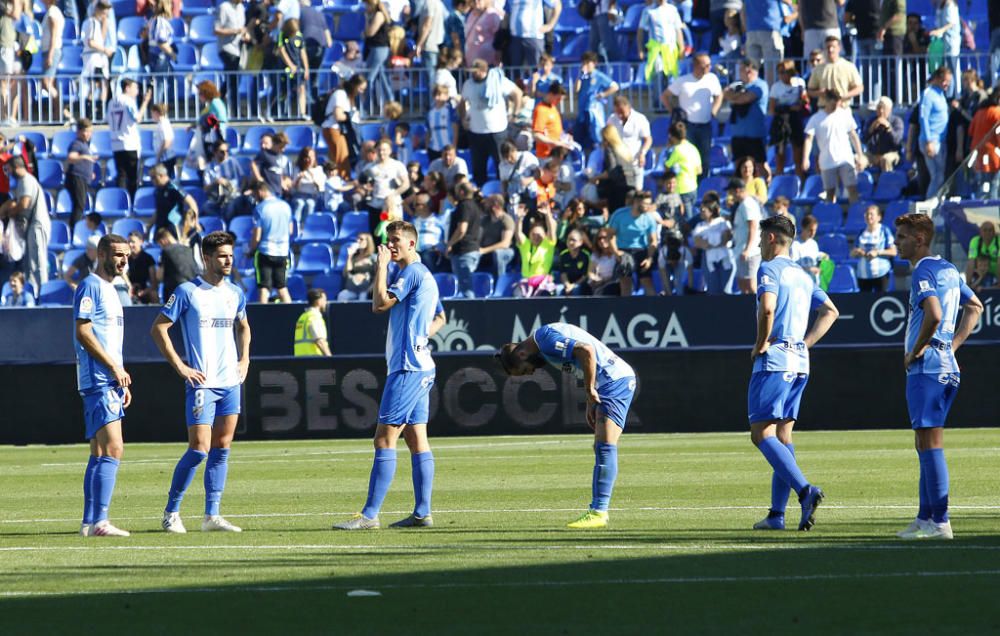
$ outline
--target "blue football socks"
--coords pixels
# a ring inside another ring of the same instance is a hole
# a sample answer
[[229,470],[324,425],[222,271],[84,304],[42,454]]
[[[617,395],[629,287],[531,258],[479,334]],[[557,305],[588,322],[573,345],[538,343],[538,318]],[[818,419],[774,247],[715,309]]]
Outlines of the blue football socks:
[[87,466],[85,471],[83,487],[84,493],[84,508],[82,522],[84,524],[90,524],[94,523],[93,513],[94,511],[93,486],[94,474],[95,474],[98,461],[98,456],[90,455]]
[[921,470],[926,480],[926,488],[931,510],[931,518],[936,523],[943,523],[948,521],[949,476],[943,449],[938,448],[919,451]]
[[596,511],[607,511],[609,507],[613,489],[616,480],[618,469],[618,458],[617,445],[599,442],[594,444],[595,454],[595,463],[592,481],[592,500],[590,508]]
[[927,485],[926,471],[924,466],[924,462],[918,450],[918,457],[920,473],[919,482],[919,507],[917,517],[918,519],[926,521],[930,520],[932,516],[931,501],[931,497]]
[[[780,477],[777,472],[773,472],[772,477],[772,502],[770,512],[775,515],[782,514],[785,512],[790,494],[790,485]],[[785,444],[785,446],[794,459],[795,454],[794,444]]]
[[176,465],[170,488],[166,512],[179,512],[182,499],[193,479],[197,468],[200,464],[207,457],[206,453],[192,449],[188,449]]
[[363,516],[369,519],[375,519],[380,511],[382,504],[394,477],[397,460],[397,449],[376,449],[372,468],[370,476],[368,496],[362,512]]
[[435,466],[434,457],[431,451],[411,455],[412,478],[415,501],[414,515],[422,518],[428,516],[431,511],[431,501]]
[[776,475],[797,493],[801,492],[803,488],[809,485],[797,464],[793,453],[774,436],[763,438],[759,445],[759,449],[773,469]]
[[93,524],[108,519],[108,512],[116,481],[116,477],[120,462],[118,459],[108,456],[102,456],[97,458],[92,486],[93,512]]
[[228,469],[228,457],[231,449],[225,448],[212,448],[208,454],[204,478],[204,484],[206,496],[205,509],[206,516],[218,515],[222,496],[225,486]]

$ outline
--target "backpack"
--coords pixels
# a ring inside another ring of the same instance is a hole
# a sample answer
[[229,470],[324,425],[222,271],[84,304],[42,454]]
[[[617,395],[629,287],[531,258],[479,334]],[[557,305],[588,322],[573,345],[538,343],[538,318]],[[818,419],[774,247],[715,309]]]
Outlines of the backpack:
[[311,107],[310,114],[311,120],[316,126],[321,127],[326,118],[326,110],[333,93],[329,92],[324,95],[319,96],[313,103]]

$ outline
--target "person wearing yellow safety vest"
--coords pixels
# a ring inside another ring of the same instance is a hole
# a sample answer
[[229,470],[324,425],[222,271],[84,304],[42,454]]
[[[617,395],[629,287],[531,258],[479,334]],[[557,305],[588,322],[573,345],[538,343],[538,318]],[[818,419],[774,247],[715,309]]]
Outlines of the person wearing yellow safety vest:
[[294,356],[330,356],[331,352],[328,345],[326,325],[324,319],[324,315],[327,305],[327,298],[325,292],[321,289],[310,289],[307,293],[308,307],[296,322],[294,340]]

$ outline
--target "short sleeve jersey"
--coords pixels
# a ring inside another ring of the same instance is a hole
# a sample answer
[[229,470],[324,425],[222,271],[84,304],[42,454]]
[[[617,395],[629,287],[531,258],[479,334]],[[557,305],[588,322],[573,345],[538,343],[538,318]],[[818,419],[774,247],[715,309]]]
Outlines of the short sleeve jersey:
[[551,323],[538,328],[532,335],[543,358],[549,363],[566,372],[574,374],[579,379],[583,379],[583,369],[573,354],[574,347],[579,343],[588,345],[593,348],[596,358],[597,376],[595,381],[598,392],[607,385],[625,378],[635,378],[635,373],[631,366],[616,355],[602,342],[580,327],[564,323]]
[[388,292],[398,300],[390,310],[389,321],[386,343],[386,357],[388,373],[403,371],[430,371],[436,369],[429,346],[429,332],[434,316],[443,311],[436,282],[430,271],[422,263],[414,262],[396,271],[389,282]]
[[107,118],[111,136],[111,142],[112,150],[119,151],[140,151],[141,143],[138,127],[138,110],[135,98],[125,95],[121,95],[109,102],[107,109]]
[[757,274],[758,287],[757,296],[758,302],[767,293],[777,295],[772,331],[769,335],[770,346],[765,354],[755,358],[753,371],[809,373],[809,356],[804,341],[810,313],[815,308],[826,302],[828,296],[802,267],[784,255],[761,264]]
[[641,214],[637,217],[633,216],[631,209],[627,208],[621,208],[613,214],[608,224],[616,233],[618,248],[632,250],[648,248],[649,242],[649,235],[658,232],[658,225],[655,219],[647,214]]
[[253,215],[254,226],[261,228],[261,238],[258,248],[261,253],[274,257],[285,257],[289,256],[291,216],[291,208],[286,202],[275,197],[269,197],[256,206]]
[[185,347],[187,364],[205,375],[207,381],[199,388],[226,388],[240,385],[237,350],[233,328],[235,323],[246,317],[246,300],[242,289],[225,280],[218,285],[211,285],[199,277],[177,287],[161,310],[162,315],[175,323],[180,321]]
[[924,317],[924,301],[932,296],[937,297],[942,309],[942,319],[931,340],[931,344],[921,358],[917,359],[907,370],[908,375],[920,374],[943,375],[960,372],[952,347],[959,308],[971,299],[974,293],[961,279],[956,266],[938,256],[922,258],[914,269],[911,280],[909,304],[909,313],[905,341],[906,351],[914,351]]
[[121,302],[114,285],[91,273],[78,285],[74,297],[74,348],[76,352],[78,389],[82,393],[95,392],[117,384],[110,369],[88,353],[76,337],[75,322],[83,319],[91,323],[94,335],[102,347],[120,367],[123,362],[124,315]]

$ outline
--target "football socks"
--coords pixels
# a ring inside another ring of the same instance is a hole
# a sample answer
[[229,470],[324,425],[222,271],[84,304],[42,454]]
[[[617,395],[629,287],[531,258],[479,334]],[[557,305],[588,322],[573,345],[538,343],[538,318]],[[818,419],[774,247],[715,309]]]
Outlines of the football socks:
[[397,449],[376,449],[370,476],[368,496],[362,512],[363,516],[369,519],[375,519],[378,515],[385,497],[394,477],[397,460]]
[[600,511],[607,511],[609,507],[613,489],[616,480],[618,469],[618,460],[617,445],[599,442],[594,444],[595,454],[595,463],[592,481],[592,501],[590,506],[591,510]]
[[228,457],[231,449],[225,448],[212,448],[208,454],[204,476],[204,484],[206,497],[205,508],[205,515],[210,516],[219,515],[220,503],[225,486],[228,469]]
[[926,486],[930,503],[932,520],[939,524],[948,521],[949,476],[943,448],[935,448],[919,452],[922,472],[926,477]]
[[182,499],[193,479],[197,468],[207,457],[207,453],[189,448],[176,465],[170,488],[166,512],[179,512]]
[[435,466],[434,457],[432,451],[428,451],[411,455],[412,478],[415,502],[414,515],[421,518],[429,516],[431,510],[431,501]]
[[99,457],[92,455],[89,458],[87,466],[85,471],[83,487],[84,493],[84,508],[82,522],[84,524],[92,524],[94,521],[93,514],[94,510],[93,487],[93,482]]
[[777,475],[797,493],[801,492],[808,484],[797,464],[794,455],[774,436],[763,438],[758,447]]
[[92,497],[94,505],[93,514],[93,524],[108,519],[108,512],[116,481],[116,477],[120,462],[118,459],[108,456],[102,456],[97,458],[92,487]]
[[[775,470],[772,475],[771,513],[783,514],[786,509],[787,504],[790,494],[790,485],[780,477]],[[784,444],[793,458],[795,455],[794,444]]]

